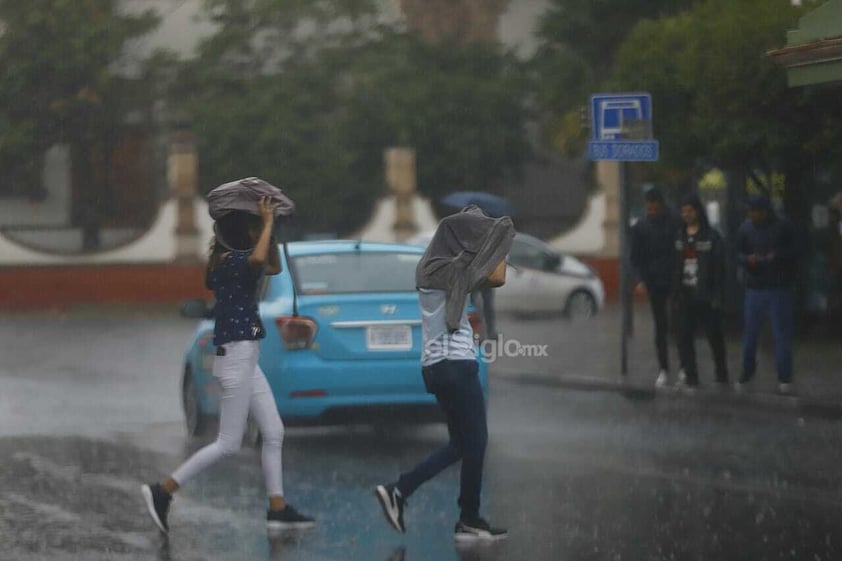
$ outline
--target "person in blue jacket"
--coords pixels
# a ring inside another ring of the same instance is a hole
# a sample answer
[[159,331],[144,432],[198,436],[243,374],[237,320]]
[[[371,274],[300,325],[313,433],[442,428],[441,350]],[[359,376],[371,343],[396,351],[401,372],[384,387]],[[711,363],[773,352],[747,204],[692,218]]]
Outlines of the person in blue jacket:
[[793,355],[792,344],[794,329],[794,312],[793,291],[797,269],[797,250],[794,230],[789,221],[777,216],[768,197],[764,195],[754,195],[748,201],[749,215],[739,229],[737,234],[738,260],[743,269],[746,288],[744,307],[744,319],[742,373],[737,388],[742,389],[752,380],[756,372],[756,354],[759,335],[767,317],[771,318],[775,349],[775,359],[780,392],[786,394],[791,393],[793,380]]

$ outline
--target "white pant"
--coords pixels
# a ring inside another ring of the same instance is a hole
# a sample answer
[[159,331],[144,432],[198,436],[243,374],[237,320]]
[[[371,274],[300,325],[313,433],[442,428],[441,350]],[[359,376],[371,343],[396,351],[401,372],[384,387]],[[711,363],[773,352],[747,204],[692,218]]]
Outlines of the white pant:
[[223,457],[235,454],[240,449],[250,411],[259,427],[262,440],[262,464],[269,496],[283,496],[282,471],[282,447],[284,428],[272,393],[264,373],[258,365],[259,341],[235,341],[223,345],[226,355],[214,357],[213,374],[219,381],[223,389],[220,402],[219,434],[215,442],[199,450],[173,473],[172,477],[180,486]]

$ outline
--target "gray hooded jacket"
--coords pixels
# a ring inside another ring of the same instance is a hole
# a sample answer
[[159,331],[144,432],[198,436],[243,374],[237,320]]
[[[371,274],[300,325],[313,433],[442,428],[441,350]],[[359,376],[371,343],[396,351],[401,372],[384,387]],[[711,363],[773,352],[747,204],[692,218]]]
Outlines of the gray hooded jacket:
[[447,328],[452,332],[458,330],[468,294],[479,288],[510,251],[515,232],[511,217],[494,218],[487,216],[479,207],[472,205],[458,213],[444,218],[440,223],[426,251],[416,269],[416,288],[445,290],[447,294],[445,311]]

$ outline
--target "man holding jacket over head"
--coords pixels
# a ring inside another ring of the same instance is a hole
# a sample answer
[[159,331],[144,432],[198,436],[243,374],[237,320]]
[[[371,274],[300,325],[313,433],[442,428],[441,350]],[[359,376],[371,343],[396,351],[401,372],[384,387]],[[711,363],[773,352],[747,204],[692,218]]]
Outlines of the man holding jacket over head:
[[462,212],[443,218],[416,269],[416,283],[422,315],[423,346],[422,373],[426,389],[434,395],[446,418],[450,441],[393,483],[376,487],[375,494],[389,523],[400,532],[405,532],[404,513],[405,501],[425,482],[458,461],[462,460],[459,506],[462,511],[453,536],[458,541],[490,541],[506,537],[507,531],[492,526],[479,515],[484,458],[487,441],[486,411],[483,392],[478,375],[478,365],[472,329],[467,317],[467,298],[470,293],[487,286],[501,286],[505,280],[506,257],[510,250],[515,233],[511,218],[490,218],[475,206],[468,206]]

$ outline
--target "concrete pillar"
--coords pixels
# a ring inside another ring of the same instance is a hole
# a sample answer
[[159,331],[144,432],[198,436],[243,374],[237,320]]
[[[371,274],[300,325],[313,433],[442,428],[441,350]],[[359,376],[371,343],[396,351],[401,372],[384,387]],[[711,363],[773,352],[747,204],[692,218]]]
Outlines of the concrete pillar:
[[387,148],[384,153],[385,174],[387,186],[395,198],[396,209],[393,229],[396,241],[405,241],[419,230],[415,220],[413,201],[416,191],[416,160],[414,148]]
[[615,258],[620,256],[620,180],[620,163],[611,161],[597,161],[596,166],[596,177],[597,185],[606,194],[606,215],[603,225],[605,236],[605,245],[601,253],[602,257]]
[[193,135],[186,117],[182,116],[177,123],[175,131],[171,135],[169,148],[167,172],[170,191],[177,204],[177,223],[174,235],[174,239],[176,246],[176,260],[184,262],[199,261],[201,253],[198,228],[196,227],[195,206],[194,202],[198,191],[198,158]]

